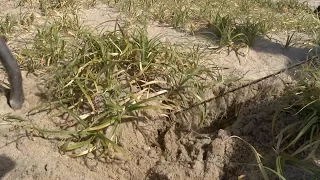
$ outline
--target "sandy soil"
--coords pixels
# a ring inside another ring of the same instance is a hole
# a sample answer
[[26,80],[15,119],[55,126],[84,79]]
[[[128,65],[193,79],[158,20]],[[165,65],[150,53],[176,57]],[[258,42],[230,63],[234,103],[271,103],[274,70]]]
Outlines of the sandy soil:
[[[275,110],[286,106],[287,102],[281,98],[281,94],[287,84],[294,83],[293,78],[287,73],[236,92],[209,104],[210,116],[204,126],[200,128],[194,125],[198,122],[192,111],[187,119],[178,117],[171,123],[157,116],[152,117],[153,121],[145,123],[129,123],[120,125],[119,138],[120,144],[127,150],[128,156],[124,157],[120,154],[112,154],[109,158],[97,160],[89,158],[85,160],[81,158],[75,159],[59,153],[58,146],[62,143],[49,136],[45,139],[36,136],[32,137],[23,127],[32,124],[54,130],[55,122],[60,120],[52,113],[48,114],[44,112],[32,115],[28,115],[29,110],[42,103],[38,86],[41,81],[39,77],[23,72],[25,96],[25,103],[22,110],[14,111],[8,107],[4,89],[1,91],[0,102],[0,115],[2,119],[0,123],[0,179],[12,180],[17,179],[67,179],[74,180],[83,179],[87,180],[112,179],[162,179],[174,180],[193,179],[236,179],[240,177],[244,179],[261,179],[258,167],[249,165],[255,163],[254,155],[248,146],[239,140],[229,137],[235,135],[239,136],[252,144],[268,161],[273,162],[272,156],[273,137],[271,131],[271,121]],[[234,53],[227,54],[225,49],[218,53],[205,55],[204,61],[228,68],[223,75],[244,75],[244,80],[251,80],[259,78],[291,65],[291,64],[305,59],[308,48],[296,46],[284,51],[279,43],[261,39],[257,41],[256,46],[250,50],[248,54],[238,59]],[[115,10],[104,5],[100,4],[93,8],[80,11],[84,24],[94,27],[99,26],[99,30],[113,29],[116,18],[120,15]],[[168,41],[172,43],[198,44],[202,46],[213,45],[206,37],[198,35],[192,36],[167,27],[154,24],[148,27],[149,36],[163,35],[162,41]],[[287,179],[309,179],[308,175],[297,169],[289,166],[285,172]],[[7,4],[0,8],[1,12],[20,12],[14,5],[14,1],[6,1],[2,0],[0,4]],[[9,115],[20,116],[28,120],[28,122],[16,123],[18,122],[8,123],[4,120]],[[216,87],[207,95],[214,94],[222,89],[226,90],[233,87]],[[1,71],[0,79],[6,82],[5,72]],[[280,41],[283,34],[272,35]],[[289,117],[282,117],[284,123]],[[10,43],[14,46],[14,37]],[[105,27],[100,25],[105,21]],[[20,36],[16,36],[17,42]],[[277,128],[281,127],[280,123]]]

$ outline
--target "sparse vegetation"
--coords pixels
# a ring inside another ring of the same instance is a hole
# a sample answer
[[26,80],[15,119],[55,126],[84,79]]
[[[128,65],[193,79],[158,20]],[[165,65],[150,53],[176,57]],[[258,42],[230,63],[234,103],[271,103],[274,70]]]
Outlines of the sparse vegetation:
[[122,121],[126,120],[145,119],[139,112],[151,110],[162,110],[168,113],[179,107],[183,107],[195,101],[198,96],[203,93],[205,87],[213,82],[209,79],[199,77],[215,77],[216,72],[200,64],[199,52],[192,49],[179,52],[175,46],[166,46],[156,38],[149,39],[145,30],[140,28],[128,34],[119,27],[115,31],[97,34],[89,30],[80,30],[70,34],[77,34],[73,38],[61,32],[70,28],[65,26],[61,23],[54,23],[39,30],[35,36],[33,50],[25,49],[23,56],[31,58],[32,69],[48,66],[55,72],[51,78],[47,79],[48,96],[50,101],[59,101],[62,108],[72,115],[77,122],[77,131],[66,130],[62,132],[75,136],[67,142],[78,142],[69,146],[64,145],[62,150],[69,151],[85,146],[91,149],[85,153],[81,151],[80,156],[93,151],[105,152],[114,140],[114,133],[107,137],[100,133],[111,127],[115,128]]
[[[298,88],[289,93],[289,97],[293,99],[292,102],[293,106],[286,109],[292,112],[293,116],[299,116],[299,120],[293,122],[281,130],[276,137],[277,141],[277,145],[276,150],[279,154],[277,161],[277,169],[278,173],[282,173],[283,165],[287,162],[292,163],[300,167],[304,168],[313,173],[313,179],[317,179],[320,173],[319,168],[315,167],[312,162],[316,152],[319,148],[320,143],[319,114],[318,110],[320,106],[319,101],[319,69],[318,65],[311,63],[298,73],[301,79],[301,80]],[[275,117],[274,121],[276,121]]]
[[13,32],[14,28],[18,23],[16,19],[16,18],[11,15],[7,14],[6,16],[1,18],[0,21],[0,35],[6,39],[7,39],[9,34]]
[[[48,108],[59,109],[62,114],[66,113],[71,117],[73,126],[59,125],[60,129],[52,130],[34,127],[43,137],[47,133],[64,135],[64,144],[59,147],[61,151],[75,157],[93,154],[97,157],[105,156],[107,151],[112,150],[124,152],[118,144],[117,131],[118,125],[125,121],[150,120],[148,114],[156,112],[158,117],[169,118],[177,111],[209,98],[206,93],[212,90],[215,84],[221,83],[227,87],[229,82],[220,73],[221,68],[208,64],[202,55],[212,49],[195,46],[174,45],[162,42],[159,37],[149,37],[146,28],[147,22],[157,21],[187,32],[195,34],[205,27],[214,38],[212,42],[218,42],[219,48],[230,47],[236,51],[244,47],[253,47],[256,39],[261,38],[270,33],[287,32],[286,42],[281,46],[288,49],[295,45],[294,38],[297,32],[312,36],[314,44],[319,44],[320,22],[306,5],[294,0],[290,0],[274,2],[270,0],[234,0],[230,1],[220,0],[182,0],[178,1],[166,0],[157,1],[127,0],[118,1],[104,0],[103,2],[123,12],[134,21],[126,24],[140,23],[138,27],[130,29],[117,23],[114,30],[98,33],[88,27],[82,25],[76,10],[83,5],[92,7],[102,2],[94,0],[83,2],[71,0],[40,0],[30,1],[22,0],[18,5],[36,7],[46,19],[44,24],[35,25],[36,17],[34,13],[20,14],[19,21],[9,14],[0,20],[0,34],[6,37],[13,33],[14,27],[21,25],[30,29],[35,28],[31,46],[20,48],[18,53],[21,67],[30,72],[46,71],[44,88],[46,92],[47,104],[36,107],[33,111]],[[319,68],[311,68],[302,70],[304,74],[299,86],[288,92],[288,99],[295,99],[294,106],[285,112],[295,112],[298,120],[284,127],[277,133],[275,150],[277,154],[276,169],[267,168],[261,164],[263,160],[255,148],[245,141],[254,152],[258,166],[264,179],[269,179],[268,171],[283,179],[283,168],[287,161],[306,169],[316,178],[320,173],[319,169],[310,162],[320,145],[319,110]],[[201,127],[209,117],[207,105],[196,107],[200,117],[197,126]],[[273,131],[278,120],[275,115],[271,128]]]
[[[296,0],[284,1],[278,1],[274,2],[270,1],[251,0],[217,1],[199,0],[201,1],[183,0],[178,2],[174,1],[152,1],[150,2],[139,0],[113,1],[105,0],[108,4],[116,7],[130,15],[140,20],[141,16],[146,17],[150,17],[150,19],[171,25],[176,28],[183,29],[187,31],[194,31],[208,24],[219,29],[212,32],[220,41],[222,45],[233,43],[244,43],[250,46],[256,37],[265,35],[270,32],[279,32],[293,30],[306,33],[311,34],[315,31],[319,32],[318,20],[314,16],[306,3],[302,4]],[[143,10],[142,15],[134,12],[142,12],[138,10]],[[313,27],[312,29],[306,27]]]

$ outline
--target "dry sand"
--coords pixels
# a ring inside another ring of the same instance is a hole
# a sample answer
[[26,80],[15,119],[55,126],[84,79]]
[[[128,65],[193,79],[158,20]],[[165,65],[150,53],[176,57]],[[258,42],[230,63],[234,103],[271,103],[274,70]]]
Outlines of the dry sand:
[[[291,76],[284,74],[253,86],[231,94],[214,102],[208,104],[212,116],[208,120],[204,127],[198,128],[193,125],[197,120],[190,115],[191,122],[177,117],[176,122],[168,125],[164,119],[154,116],[151,123],[127,123],[120,126],[119,136],[121,145],[127,150],[130,158],[125,158],[120,154],[116,154],[110,157],[99,161],[90,159],[85,160],[81,158],[75,159],[59,153],[58,147],[61,143],[53,139],[43,139],[39,137],[28,137],[22,126],[32,124],[50,129],[56,128],[54,122],[60,120],[52,114],[40,113],[28,116],[28,111],[42,102],[37,86],[40,82],[40,78],[23,72],[25,96],[25,103],[22,110],[14,111],[8,107],[4,93],[0,97],[0,115],[4,117],[9,114],[26,118],[29,122],[12,125],[0,124],[0,179],[10,180],[21,179],[27,180],[48,179],[92,180],[113,179],[148,179],[152,180],[159,179],[177,180],[190,179],[236,179],[241,176],[245,179],[261,179],[258,167],[247,165],[256,163],[252,151],[240,140],[228,138],[232,135],[240,136],[252,144],[268,161],[273,162],[272,156],[273,152],[272,148],[274,144],[271,132],[271,121],[275,109],[281,108],[287,105],[281,97],[285,84],[293,82]],[[308,49],[301,47],[293,47],[284,51],[279,43],[265,40],[258,40],[255,47],[251,49],[247,55],[238,59],[234,53],[227,54],[226,50],[213,54],[208,54],[204,60],[230,69],[221,73],[225,75],[244,75],[245,81],[260,78],[292,64],[305,59]],[[192,36],[167,27],[155,24],[148,26],[148,31],[151,37],[162,33],[162,40],[174,43],[199,44],[205,46],[212,43],[202,36]],[[93,8],[84,10],[79,12],[85,24],[94,27],[108,20],[107,27],[112,29],[116,18],[119,14],[113,9],[101,4]],[[308,175],[293,167],[289,166],[285,172],[287,179],[309,179]],[[2,1],[1,12],[20,12],[14,6],[14,1]],[[231,121],[227,124],[219,124],[219,121],[212,121],[227,109],[228,111],[223,118]],[[1,71],[0,76],[2,80],[6,81],[5,73]],[[272,35],[280,40],[283,35]],[[256,99],[260,103],[253,103]],[[284,121],[289,117],[283,117]],[[223,87],[227,89],[233,87]]]

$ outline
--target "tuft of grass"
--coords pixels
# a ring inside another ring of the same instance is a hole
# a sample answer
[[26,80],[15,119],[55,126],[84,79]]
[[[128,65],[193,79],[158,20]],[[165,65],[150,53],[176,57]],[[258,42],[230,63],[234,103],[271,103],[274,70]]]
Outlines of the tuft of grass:
[[238,50],[241,48],[246,47],[248,48],[254,45],[255,39],[264,35],[267,33],[268,25],[262,21],[252,22],[249,18],[245,18],[242,22],[237,20],[228,15],[224,16],[220,15],[222,14],[217,14],[214,19],[210,24],[209,22],[208,28],[214,33],[212,33],[218,40],[220,47],[227,46],[230,53],[230,49],[235,52],[238,57],[238,53],[239,54]]
[[247,18],[243,21],[241,22],[237,22],[236,19],[231,18],[229,15],[223,16],[219,14],[217,14],[210,26],[214,29],[213,34],[219,39],[220,45],[224,46],[225,45],[230,46],[236,44],[234,45],[239,45],[244,44],[250,46],[252,46],[255,39],[259,36],[266,34],[267,30],[266,26],[264,22],[251,22],[251,20]]
[[7,39],[9,34],[13,32],[14,28],[14,27],[18,25],[18,21],[16,20],[17,18],[9,14],[6,14],[6,16],[1,18],[0,21],[0,35],[6,39]]
[[98,2],[98,0],[89,0],[85,2],[86,6],[90,8],[90,7],[94,7]]
[[320,31],[314,31],[312,35],[312,41],[311,42],[315,45],[313,46],[319,47],[320,45]]
[[[245,38],[244,40],[244,43],[248,45],[249,46],[253,46],[254,42],[257,37],[263,36],[267,33],[270,28],[271,27],[268,27],[267,23],[262,20],[263,21],[258,20],[260,21],[251,20],[248,18],[245,19],[245,20],[238,25],[236,25],[235,32],[239,34],[243,34]],[[243,41],[243,40],[239,40],[242,41]]]
[[294,31],[290,34],[288,31],[287,34],[286,42],[283,46],[282,44],[283,48],[288,48],[294,45],[294,41],[293,43],[294,39],[293,38],[296,32]]
[[[300,120],[291,123],[281,130],[276,137],[277,141],[276,151],[279,153],[277,161],[277,171],[282,174],[282,168],[286,162],[290,162],[299,167],[301,167],[311,173],[315,176],[319,175],[320,171],[311,161],[319,147],[320,143],[320,129],[319,125],[320,121],[319,114],[320,103],[318,94],[320,93],[319,72],[320,72],[317,66],[312,65],[312,66],[305,69],[301,71],[300,75],[301,79],[299,88],[291,92],[290,96],[295,98],[294,105],[290,109],[293,111],[297,111],[293,116],[298,116]],[[277,120],[275,118],[273,121]],[[275,122],[273,122],[274,127]]]
[[32,25],[35,20],[35,16],[34,13],[26,13],[22,15],[21,14],[20,20],[20,24],[23,26],[28,26]]
[[51,10],[60,9],[76,9],[77,7],[77,1],[75,0],[38,0],[38,6],[43,15],[48,15],[48,12]]
[[225,142],[230,139],[233,138],[239,139],[240,140],[251,149],[255,156],[256,162],[257,162],[256,167],[257,165],[259,169],[264,180],[269,180],[270,178],[266,170],[268,170],[279,177],[279,179],[284,180],[286,180],[282,175],[281,173],[274,171],[274,170],[263,165],[262,158],[263,158],[255,148],[255,147],[251,145],[251,144],[244,140],[240,137],[236,136],[230,136],[229,138],[224,141]]
[[[190,104],[203,99],[205,89],[211,86],[217,70],[200,65],[200,50],[198,46],[192,48],[169,46],[160,42],[158,37],[150,38],[144,28],[135,29],[130,33],[125,29],[118,27],[114,31],[97,34],[92,31],[81,28],[73,33],[64,32],[65,27],[62,22],[51,24],[38,31],[35,37],[34,52],[25,55],[35,58],[34,64],[39,64],[38,60],[44,60],[45,64],[39,66],[49,66],[54,75],[46,79],[46,89],[48,100],[57,107],[71,116],[74,122],[74,126],[64,128],[60,130],[47,130],[36,128],[40,133],[49,133],[66,135],[67,140],[61,147],[62,152],[74,152],[74,157],[92,153],[103,155],[109,148],[121,151],[121,148],[116,145],[118,142],[116,134],[119,125],[123,122],[149,119],[144,114],[159,111],[167,114],[180,107],[186,107]],[[205,112],[205,108],[199,107],[200,111]]]
[[20,55],[24,57],[25,60],[22,65],[29,71],[33,72],[33,71],[42,67],[48,66],[54,63],[61,61],[65,56],[66,52],[65,47],[66,49],[66,42],[63,38],[61,34],[61,26],[56,24],[52,24],[41,29],[38,29],[34,38],[34,43],[32,47],[21,49]]
[[52,21],[48,21],[43,25],[37,28],[32,46],[25,47],[20,49],[20,56],[24,58],[23,62],[21,66],[32,72],[43,67],[47,67],[53,64],[56,64],[69,58],[73,52],[73,43],[67,43],[79,34],[83,29],[80,23],[79,17],[76,15],[66,13],[62,13],[57,15]]
[[212,24],[214,31],[212,32],[216,35],[220,42],[220,45],[229,45],[235,41],[235,39],[241,40],[240,39],[242,38],[237,38],[241,36],[242,36],[243,38],[244,34],[237,34],[235,33],[234,20],[229,16],[222,16],[219,14],[217,14]]

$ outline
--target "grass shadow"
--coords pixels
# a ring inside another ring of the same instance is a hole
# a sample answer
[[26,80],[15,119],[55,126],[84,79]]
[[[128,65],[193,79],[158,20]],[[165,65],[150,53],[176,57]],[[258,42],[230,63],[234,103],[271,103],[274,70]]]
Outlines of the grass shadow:
[[[291,46],[286,48],[285,45],[281,44],[280,41],[275,42],[275,41],[265,38],[267,37],[261,36],[257,36],[253,41],[252,45],[250,45],[250,49],[255,51],[260,52],[276,55],[282,55],[288,58],[288,60],[292,63],[296,63],[305,60],[305,58],[310,50],[310,48],[306,47],[301,47]],[[216,36],[214,32],[215,30],[214,28],[210,27],[204,27],[206,28],[201,28],[193,34],[199,38],[203,38],[215,45],[219,47],[219,44],[220,38]]]
[[262,52],[270,54],[282,55],[287,57],[290,62],[294,64],[299,62],[305,60],[307,55],[310,50],[310,48],[306,47],[297,47],[291,46],[293,47],[284,48],[283,45],[278,42],[274,42],[269,40],[265,38],[257,38],[255,41],[255,46],[251,47],[254,50],[258,52]]
[[2,179],[6,174],[12,170],[13,170],[16,165],[16,163],[10,158],[6,156],[2,155],[0,155],[0,179]]

